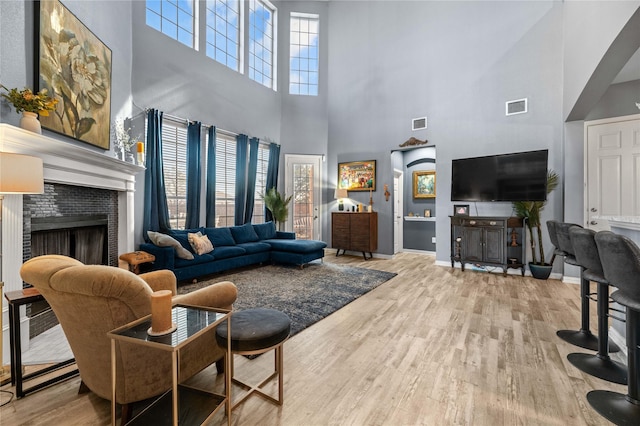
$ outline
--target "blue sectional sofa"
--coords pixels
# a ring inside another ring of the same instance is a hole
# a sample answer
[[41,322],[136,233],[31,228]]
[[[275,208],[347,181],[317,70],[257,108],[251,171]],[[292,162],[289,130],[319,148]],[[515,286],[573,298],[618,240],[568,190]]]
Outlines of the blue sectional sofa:
[[[152,270],[163,269],[168,269],[173,271],[179,281],[188,280],[202,276],[244,266],[266,262],[292,264],[302,266],[310,261],[324,257],[325,242],[314,240],[297,240],[293,232],[276,231],[273,221],[262,224],[247,224],[240,226],[213,228],[201,228],[185,230],[173,230],[166,234],[179,242],[181,246],[193,255],[193,259],[178,258],[175,247],[165,246],[159,246],[152,243],[144,243],[140,245],[140,250],[153,254],[156,258],[152,265]],[[213,246],[213,251],[200,255],[195,253],[189,242],[188,234],[198,232],[207,236]]]

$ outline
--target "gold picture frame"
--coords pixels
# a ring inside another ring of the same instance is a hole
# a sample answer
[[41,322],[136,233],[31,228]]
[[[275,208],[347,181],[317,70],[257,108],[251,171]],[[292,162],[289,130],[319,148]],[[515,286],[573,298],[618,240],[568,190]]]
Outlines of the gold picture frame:
[[40,117],[41,124],[45,128],[106,150],[110,149],[112,51],[96,36],[71,12],[58,0],[44,0],[35,3],[35,81],[40,90],[46,88],[49,95],[58,99],[57,108],[46,117]]
[[418,199],[423,198],[436,198],[436,176],[435,171],[413,171],[413,197]]
[[369,160],[367,161],[344,162],[338,164],[338,189],[346,189],[349,191],[376,191],[376,160]]

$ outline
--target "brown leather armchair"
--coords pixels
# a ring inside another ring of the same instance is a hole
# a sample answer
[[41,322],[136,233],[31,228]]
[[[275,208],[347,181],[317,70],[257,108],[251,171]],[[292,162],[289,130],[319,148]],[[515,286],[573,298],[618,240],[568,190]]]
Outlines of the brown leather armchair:
[[[151,313],[151,292],[169,289],[176,295],[176,278],[172,272],[165,270],[136,275],[124,269],[100,265],[85,265],[75,259],[58,255],[44,255],[26,261],[20,271],[23,280],[37,288],[53,309],[68,340],[76,360],[82,383],[101,398],[111,400],[111,340],[105,333]],[[149,347],[117,342],[117,379],[116,402],[124,406],[122,416],[126,421],[130,414],[129,404],[158,395],[171,388],[171,357],[169,352],[155,350]],[[223,357],[224,353],[216,344],[215,329],[205,334],[181,351],[180,362],[180,379],[185,380]],[[237,296],[237,289],[233,283],[227,281],[218,283],[188,294],[173,297],[173,303],[230,309]]]

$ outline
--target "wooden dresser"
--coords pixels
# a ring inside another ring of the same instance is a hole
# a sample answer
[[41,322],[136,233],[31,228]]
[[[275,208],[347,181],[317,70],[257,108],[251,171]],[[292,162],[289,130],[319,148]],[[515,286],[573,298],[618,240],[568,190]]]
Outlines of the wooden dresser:
[[[378,219],[377,212],[368,213],[368,212],[359,213],[353,212],[332,212],[332,247],[337,249],[336,256],[343,250],[343,255],[347,250],[363,252],[362,253],[365,260],[372,258],[372,253],[377,250],[378,238]],[[365,255],[369,252],[369,258]]]

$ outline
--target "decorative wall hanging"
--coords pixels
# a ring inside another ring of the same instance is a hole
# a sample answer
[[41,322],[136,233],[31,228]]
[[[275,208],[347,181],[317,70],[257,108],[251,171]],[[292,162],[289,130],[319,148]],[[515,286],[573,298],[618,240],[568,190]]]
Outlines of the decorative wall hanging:
[[368,161],[362,161],[339,163],[338,166],[338,188],[350,191],[376,191],[376,160],[370,160]]
[[111,80],[112,51],[95,36],[79,19],[57,0],[36,1],[35,16],[36,83],[41,88],[47,88],[49,94],[59,100],[55,110],[47,117],[41,117],[42,127],[53,131],[99,147],[106,150],[110,148]]
[[414,137],[412,137],[398,146],[401,147],[408,147],[415,146],[424,145],[428,143],[428,140],[426,140],[422,141]]
[[413,198],[436,198],[436,186],[435,171],[413,171]]

